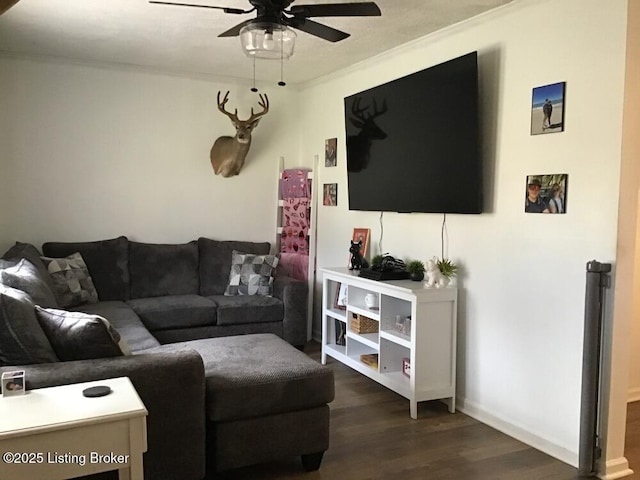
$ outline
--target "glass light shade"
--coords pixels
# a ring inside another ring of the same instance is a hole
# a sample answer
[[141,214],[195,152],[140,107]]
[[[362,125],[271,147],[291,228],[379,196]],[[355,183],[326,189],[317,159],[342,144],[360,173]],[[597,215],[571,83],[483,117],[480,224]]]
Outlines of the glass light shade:
[[287,59],[293,55],[296,37],[296,33],[286,26],[272,23],[257,22],[248,25],[242,28],[239,33],[243,50],[246,56],[265,59]]

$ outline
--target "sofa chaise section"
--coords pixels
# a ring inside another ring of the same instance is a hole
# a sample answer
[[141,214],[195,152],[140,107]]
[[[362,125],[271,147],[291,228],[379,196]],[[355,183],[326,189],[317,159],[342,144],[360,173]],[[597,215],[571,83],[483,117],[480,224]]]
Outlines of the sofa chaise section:
[[317,469],[329,444],[329,404],[334,399],[334,377],[331,369],[318,363],[273,334],[255,334],[251,335],[199,340],[162,346],[162,351],[192,349],[199,353],[204,362],[206,389],[207,442],[208,450],[208,472],[231,469],[288,456],[301,456],[304,467],[309,470]]

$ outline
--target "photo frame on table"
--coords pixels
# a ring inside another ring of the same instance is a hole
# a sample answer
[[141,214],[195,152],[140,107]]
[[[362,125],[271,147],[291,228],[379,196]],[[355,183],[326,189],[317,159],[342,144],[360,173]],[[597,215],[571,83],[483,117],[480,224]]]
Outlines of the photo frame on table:
[[25,370],[18,370],[16,371],[3,372],[1,378],[2,396],[5,397],[25,394]]
[[536,135],[550,133],[555,133],[564,131],[565,101],[565,81],[533,88],[532,93],[531,118],[531,135]]
[[567,210],[568,174],[541,174],[539,175],[529,175],[526,177],[525,194],[525,202],[524,209],[526,213],[540,213],[565,214]]

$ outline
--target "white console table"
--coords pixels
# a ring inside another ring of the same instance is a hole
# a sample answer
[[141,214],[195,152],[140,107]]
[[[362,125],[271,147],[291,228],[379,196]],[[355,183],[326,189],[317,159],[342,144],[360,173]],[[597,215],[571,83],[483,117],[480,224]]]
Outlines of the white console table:
[[[415,282],[410,280],[390,281],[376,281],[359,277],[358,273],[344,268],[322,268],[323,278],[322,328],[322,363],[326,364],[326,357],[330,356],[410,400],[410,413],[412,418],[417,418],[417,402],[446,398],[450,412],[455,412],[457,303],[457,287],[426,288],[424,282]],[[350,325],[355,315],[363,315],[379,323],[378,332],[360,334],[353,331]],[[345,311],[336,307],[337,290],[341,284],[347,285],[348,292]],[[395,327],[398,314],[402,318],[411,317],[410,331],[402,332]],[[367,308],[364,298],[369,294],[374,294],[378,300],[379,310]],[[346,329],[345,345],[337,344],[336,330],[342,323]],[[361,361],[361,355],[377,355],[377,366],[371,366]],[[403,359],[409,359],[411,367],[410,377],[403,373]]]
[[[147,450],[146,431],[146,409],[127,377],[54,387],[31,390],[22,395],[0,398],[0,479],[60,480],[112,470],[118,470],[120,480],[143,480],[143,453]],[[110,394],[95,399],[82,396],[83,389],[97,385],[107,385],[113,390]]]

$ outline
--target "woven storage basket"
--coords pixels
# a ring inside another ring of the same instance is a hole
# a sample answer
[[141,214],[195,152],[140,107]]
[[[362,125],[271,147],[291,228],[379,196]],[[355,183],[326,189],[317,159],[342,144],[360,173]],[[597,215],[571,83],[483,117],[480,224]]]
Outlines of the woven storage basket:
[[363,315],[352,313],[350,325],[350,328],[353,332],[361,334],[370,333],[377,333],[379,329],[379,322],[375,320],[369,318]]

